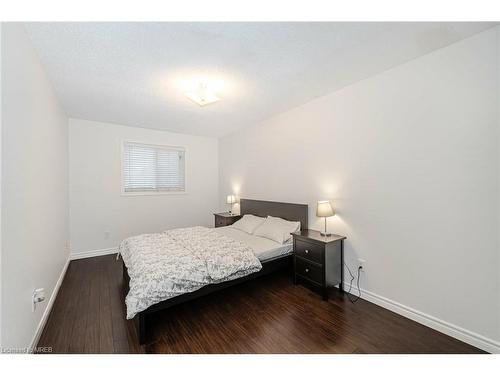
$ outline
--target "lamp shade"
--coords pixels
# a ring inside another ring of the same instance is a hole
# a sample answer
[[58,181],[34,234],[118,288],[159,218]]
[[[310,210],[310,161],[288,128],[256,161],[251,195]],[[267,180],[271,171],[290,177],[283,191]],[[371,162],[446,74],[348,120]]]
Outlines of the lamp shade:
[[335,214],[332,207],[330,203],[330,201],[318,201],[317,204],[317,214],[316,212],[317,217],[329,217],[334,215]]
[[233,195],[227,195],[226,202],[228,204],[232,204],[236,203],[236,197]]

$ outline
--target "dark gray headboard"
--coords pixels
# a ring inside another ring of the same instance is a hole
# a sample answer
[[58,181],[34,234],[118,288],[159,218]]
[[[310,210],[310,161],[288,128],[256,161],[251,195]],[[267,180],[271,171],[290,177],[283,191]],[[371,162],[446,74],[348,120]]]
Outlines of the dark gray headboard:
[[292,221],[301,221],[301,229],[308,229],[308,205],[304,204],[299,204],[278,202],[246,199],[240,199],[240,211],[242,215],[247,214],[252,214],[258,216],[265,217],[269,215]]

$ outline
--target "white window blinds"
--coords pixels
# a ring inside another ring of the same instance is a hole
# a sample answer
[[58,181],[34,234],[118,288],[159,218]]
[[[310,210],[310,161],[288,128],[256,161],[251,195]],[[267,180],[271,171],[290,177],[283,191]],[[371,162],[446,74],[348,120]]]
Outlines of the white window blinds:
[[175,147],[143,144],[132,142],[124,142],[123,153],[123,189],[125,193],[170,192],[185,192],[185,149],[180,147]]

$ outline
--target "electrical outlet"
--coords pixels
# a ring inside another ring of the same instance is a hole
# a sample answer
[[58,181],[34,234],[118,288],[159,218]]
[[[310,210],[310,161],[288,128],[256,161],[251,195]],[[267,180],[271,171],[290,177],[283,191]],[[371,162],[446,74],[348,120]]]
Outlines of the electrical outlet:
[[365,271],[366,267],[366,261],[364,259],[360,258],[358,258],[358,268],[361,267],[361,271]]
[[32,300],[32,311],[33,313],[36,309],[36,305],[39,303],[43,302],[45,299],[45,292],[44,288],[39,288],[34,290]]

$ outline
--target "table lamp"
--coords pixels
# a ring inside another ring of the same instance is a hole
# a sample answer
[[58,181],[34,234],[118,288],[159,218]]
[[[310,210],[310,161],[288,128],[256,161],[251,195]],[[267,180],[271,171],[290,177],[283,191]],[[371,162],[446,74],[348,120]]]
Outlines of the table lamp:
[[325,226],[324,231],[319,233],[323,236],[331,236],[331,234],[327,232],[327,217],[330,217],[335,215],[335,214],[331,205],[329,201],[325,200],[327,201],[318,201],[317,204],[317,214],[316,212],[317,217],[324,217],[325,222]]
[[234,203],[236,203],[236,197],[233,195],[227,195],[226,202],[226,203],[231,205],[230,207],[229,214],[233,215],[232,214],[232,211]]

